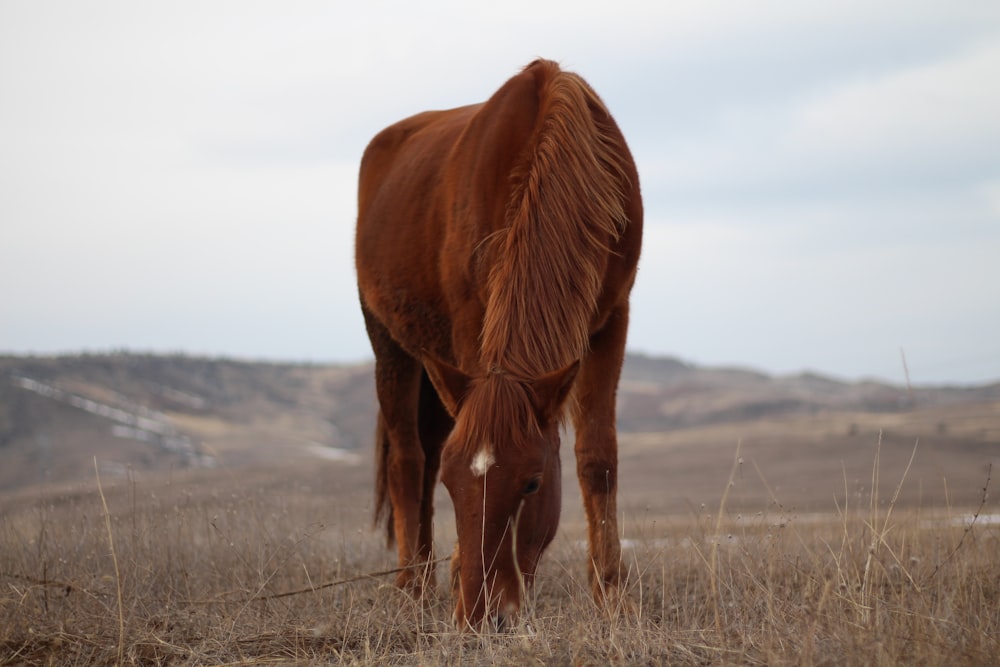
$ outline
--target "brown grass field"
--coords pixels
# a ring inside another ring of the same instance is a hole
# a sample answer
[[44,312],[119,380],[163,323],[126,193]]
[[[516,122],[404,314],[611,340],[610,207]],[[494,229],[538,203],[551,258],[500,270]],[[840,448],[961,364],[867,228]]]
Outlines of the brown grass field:
[[[0,496],[0,665],[496,665],[825,664],[834,665],[984,665],[1000,661],[1000,530],[988,492],[992,466],[975,469],[976,483],[951,496],[945,480],[913,483],[919,466],[907,467],[914,442],[894,448],[868,437],[866,470],[861,473],[842,464],[797,473],[813,491],[812,503],[782,471],[782,456],[770,457],[751,431],[745,444],[718,449],[711,471],[684,500],[671,501],[671,475],[654,478],[642,453],[653,445],[640,437],[623,440],[622,514],[630,609],[598,609],[586,586],[584,534],[568,449],[563,521],[558,536],[543,560],[527,612],[513,631],[499,635],[455,631],[448,592],[440,582],[437,598],[417,603],[390,585],[394,556],[371,529],[371,471],[368,464],[346,466],[327,462],[111,478],[93,471],[90,483]],[[440,491],[437,527],[439,553],[449,554],[454,535],[448,496]],[[674,452],[680,479],[692,484],[681,443],[664,443]],[[444,582],[447,563],[437,564],[438,581]],[[934,457],[917,448],[916,462]]]

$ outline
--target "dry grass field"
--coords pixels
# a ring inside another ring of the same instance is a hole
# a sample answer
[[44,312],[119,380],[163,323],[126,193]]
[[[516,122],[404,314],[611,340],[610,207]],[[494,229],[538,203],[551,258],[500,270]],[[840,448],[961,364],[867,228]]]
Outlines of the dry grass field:
[[[511,633],[458,632],[452,623],[445,562],[437,563],[437,597],[418,603],[391,586],[395,558],[372,528],[371,434],[374,417],[370,368],[268,364],[127,355],[0,359],[0,665],[645,665],[678,664],[984,665],[1000,663],[1000,505],[995,498],[1000,466],[1000,387],[905,389],[872,383],[841,383],[811,375],[773,378],[747,371],[699,369],[669,360],[630,358],[622,387],[619,507],[630,607],[601,610],[590,600],[585,561],[585,532],[570,443],[563,446],[564,494],[561,529],[542,562],[528,610]],[[439,487],[436,542],[440,555],[449,555],[455,536],[448,494]]]
[[[712,500],[680,512],[663,512],[624,489],[624,559],[629,572],[630,609],[598,610],[587,593],[580,513],[568,492],[559,536],[543,561],[528,611],[514,631],[500,635],[455,631],[447,591],[421,605],[398,592],[380,572],[393,568],[393,558],[370,528],[370,468],[329,463],[124,477],[53,489],[0,498],[0,664],[37,665],[395,665],[924,664],[995,665],[1000,654],[1000,532],[993,500],[982,501],[991,471],[985,470],[968,506],[903,501],[892,496],[908,473],[905,465],[886,467],[877,443],[871,443],[866,493],[856,493],[845,480],[830,479],[831,488],[840,487],[823,512],[800,512],[783,504],[778,491],[762,502],[749,486],[744,453],[733,448],[715,468],[724,472]],[[441,493],[437,531],[439,551],[448,553],[454,536],[446,494]],[[753,475],[757,485],[768,485],[766,468]],[[443,581],[447,565],[438,563],[438,581]]]

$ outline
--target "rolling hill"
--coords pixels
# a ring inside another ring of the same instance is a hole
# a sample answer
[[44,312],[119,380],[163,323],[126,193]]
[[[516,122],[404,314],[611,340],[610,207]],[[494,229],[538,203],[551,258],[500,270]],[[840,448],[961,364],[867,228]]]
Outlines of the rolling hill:
[[[1000,384],[971,387],[900,387],[874,382],[847,383],[813,374],[775,377],[745,369],[696,367],[673,359],[628,356],[619,392],[623,502],[683,511],[719,495],[737,457],[748,482],[743,486],[746,503],[787,502],[807,509],[870,482],[876,447],[891,484],[897,483],[917,442],[913,468],[907,475],[906,495],[913,503],[949,494],[948,500],[975,501],[990,464],[1000,460]],[[357,475],[370,479],[370,445],[376,409],[370,364],[343,366],[246,362],[237,360],[121,353],[54,357],[0,357],[0,495],[93,480],[95,457],[104,476],[176,474],[194,470],[281,470],[289,466],[315,464],[322,459],[358,469]],[[564,446],[564,458],[571,460],[571,445]],[[576,483],[566,485],[568,495],[575,493]],[[566,476],[572,478],[573,465],[566,463]]]

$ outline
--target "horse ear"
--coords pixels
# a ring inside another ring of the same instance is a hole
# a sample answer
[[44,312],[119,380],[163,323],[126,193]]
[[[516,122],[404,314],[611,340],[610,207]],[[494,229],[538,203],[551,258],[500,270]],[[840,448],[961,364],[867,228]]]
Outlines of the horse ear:
[[424,367],[445,407],[451,416],[455,417],[468,392],[472,379],[458,368],[428,355],[423,361]]
[[532,381],[531,386],[535,395],[535,406],[543,423],[548,423],[558,414],[567,397],[579,370],[580,362],[579,359],[564,368],[542,376]]

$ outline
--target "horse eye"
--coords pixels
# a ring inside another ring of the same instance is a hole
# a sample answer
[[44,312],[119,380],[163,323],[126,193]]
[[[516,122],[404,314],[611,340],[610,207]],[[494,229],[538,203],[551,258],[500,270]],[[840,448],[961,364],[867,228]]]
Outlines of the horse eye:
[[522,492],[525,496],[534,494],[539,490],[541,483],[540,478],[533,478],[526,484]]

